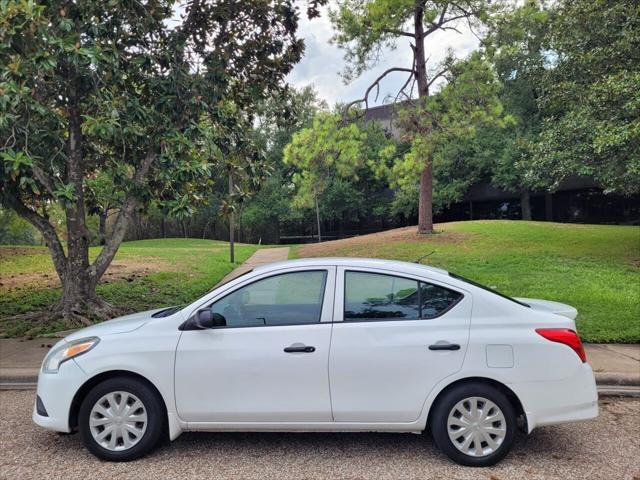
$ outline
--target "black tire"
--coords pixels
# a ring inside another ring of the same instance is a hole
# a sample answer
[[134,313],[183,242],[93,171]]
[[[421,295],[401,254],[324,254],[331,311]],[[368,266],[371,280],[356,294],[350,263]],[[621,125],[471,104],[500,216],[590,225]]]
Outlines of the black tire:
[[[509,400],[501,391],[490,385],[479,382],[471,382],[458,385],[443,394],[437,401],[433,408],[433,414],[430,419],[431,433],[438,448],[452,460],[460,465],[478,467],[482,467],[494,465],[506,456],[512,448],[515,438],[517,427],[517,418],[514,408]],[[447,429],[447,421],[450,413],[457,403],[471,397],[482,397],[492,402],[500,408],[504,417],[506,425],[506,435],[496,451],[485,456],[475,457],[464,453],[457,448],[449,437]]]
[[[143,381],[130,377],[117,377],[108,379],[94,387],[85,397],[80,407],[78,420],[80,436],[85,447],[96,456],[102,459],[112,461],[130,461],[141,457],[147,454],[156,447],[162,438],[165,427],[165,410],[161,399],[155,390]],[[119,391],[127,392],[136,396],[144,405],[147,415],[147,425],[146,430],[138,442],[127,450],[115,451],[104,448],[94,439],[90,429],[89,422],[91,411],[96,402],[105,395]]]

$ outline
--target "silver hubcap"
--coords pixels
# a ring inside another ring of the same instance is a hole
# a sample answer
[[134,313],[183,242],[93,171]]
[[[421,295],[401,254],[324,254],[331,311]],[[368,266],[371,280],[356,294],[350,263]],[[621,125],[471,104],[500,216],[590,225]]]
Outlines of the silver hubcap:
[[98,400],[90,412],[89,425],[91,433],[95,441],[104,448],[111,451],[120,451],[130,449],[142,439],[147,427],[147,413],[144,405],[139,398],[130,393],[122,391],[116,391],[105,395]]
[[506,423],[503,413],[497,405],[489,400],[481,397],[471,397],[458,402],[450,411],[447,421],[447,431],[452,442],[458,450],[467,455],[474,457],[483,457],[497,451],[504,440],[506,433]]

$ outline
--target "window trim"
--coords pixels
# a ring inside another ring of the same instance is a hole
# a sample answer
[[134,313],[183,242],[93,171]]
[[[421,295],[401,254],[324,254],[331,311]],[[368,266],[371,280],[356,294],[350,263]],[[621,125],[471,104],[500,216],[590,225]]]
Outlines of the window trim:
[[448,272],[448,275],[456,280],[466,283],[480,289],[498,296],[504,299],[508,300],[517,304],[524,307],[531,308],[530,305],[500,292],[492,288],[452,272]]
[[[459,291],[421,279],[418,279],[396,274],[377,271],[357,270],[346,268],[343,270],[342,317],[342,322],[347,323],[361,323],[384,322],[412,321],[431,320],[438,318],[444,315],[461,302],[464,298],[465,294]],[[347,287],[347,273],[360,273],[393,277],[417,282],[418,286],[419,317],[412,319],[382,318],[378,319],[349,319],[346,317]],[[460,296],[445,309],[437,315],[431,316],[422,316],[422,312],[421,291],[420,284],[426,284],[445,289],[459,294]]]
[[235,293],[258,282],[278,276],[300,273],[319,272],[323,272],[323,278],[322,291],[320,301],[320,312],[318,316],[318,320],[312,323],[290,323],[274,325],[254,325],[222,326],[209,328],[205,330],[237,329],[250,328],[267,328],[291,326],[305,326],[329,324],[334,322],[322,322],[322,318],[324,311],[324,306],[330,271],[330,268],[323,267],[315,268],[287,271],[274,271],[272,275],[267,275],[241,285],[231,291],[226,293],[210,302],[205,302],[205,305],[197,308],[192,315],[199,310],[205,308],[209,308],[214,304]]

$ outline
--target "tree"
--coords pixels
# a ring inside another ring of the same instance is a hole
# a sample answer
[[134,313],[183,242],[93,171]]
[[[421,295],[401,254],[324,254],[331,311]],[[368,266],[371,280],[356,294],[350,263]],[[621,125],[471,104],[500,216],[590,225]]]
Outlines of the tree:
[[564,0],[555,5],[548,39],[550,48],[548,56],[552,63],[541,79],[539,104],[545,117],[534,155],[531,175],[534,180],[543,177],[551,177],[553,188],[570,175],[592,176],[606,193],[629,195],[640,193],[640,74],[640,63],[637,58],[640,47],[640,5],[637,1],[623,0],[612,2],[588,0]]
[[[252,141],[244,135],[240,138],[229,137],[224,143],[224,167],[228,186],[227,197],[222,200],[220,210],[224,217],[228,219],[229,225],[230,262],[235,263],[235,222],[238,209],[245,200],[255,193],[270,174],[270,168],[264,161],[264,153]],[[247,121],[245,132],[250,129],[250,125]]]
[[318,238],[318,242],[322,240],[321,233],[320,198],[328,186],[330,179],[334,173],[341,177],[354,177],[358,167],[364,163],[364,157],[362,151],[363,134],[355,123],[344,124],[340,115],[325,112],[317,114],[311,127],[303,129],[293,135],[291,142],[286,147],[284,151],[284,163],[295,166],[299,171],[294,175],[293,180],[298,190],[294,202],[299,206],[315,208]]
[[[96,295],[96,285],[116,254],[131,216],[155,199],[178,204],[206,187],[212,159],[205,147],[214,129],[202,129],[202,116],[209,112],[214,126],[226,125],[230,112],[220,107],[222,100],[231,101],[241,110],[280,89],[284,78],[303,53],[303,42],[296,38],[298,11],[286,0],[244,2],[199,0],[188,1],[183,18],[174,22],[175,1],[153,0],[146,2],[112,2],[108,10],[100,0],[80,2],[56,2],[40,5],[31,2],[9,1],[0,3],[0,194],[2,203],[33,224],[43,235],[63,287],[61,303],[52,311],[72,324],[89,323],[88,317],[108,318],[115,310]],[[106,243],[94,261],[89,262],[87,220],[87,180],[107,171],[112,175],[114,187],[124,195]],[[66,249],[47,215],[54,202],[62,206],[66,219]]]
[[[496,143],[495,135],[486,135],[494,129],[499,130],[512,123],[513,119],[504,113],[502,105],[498,97],[500,86],[490,65],[477,51],[464,61],[453,62],[448,66],[447,83],[438,93],[426,99],[417,106],[399,110],[399,127],[411,133],[409,151],[391,165],[389,174],[393,184],[406,191],[414,191],[418,185],[417,176],[423,169],[423,158],[430,158],[436,172],[435,178],[439,187],[437,199],[440,208],[460,200],[470,185],[481,179],[490,169],[494,156],[500,151],[500,142]],[[403,195],[402,210],[407,210],[406,195]]]
[[[428,65],[425,41],[437,31],[456,30],[461,22],[467,22],[470,28],[474,20],[486,18],[487,12],[485,0],[465,0],[457,2],[434,0],[427,1],[421,0],[339,0],[337,9],[331,12],[331,18],[336,29],[335,42],[346,51],[346,58],[349,64],[344,76],[348,79],[358,76],[378,63],[381,49],[385,47],[395,48],[399,39],[409,39],[414,58],[410,65],[392,67],[381,73],[365,92],[363,98],[353,103],[368,108],[370,95],[374,90],[379,91],[380,82],[388,75],[395,72],[408,74],[407,81],[394,99],[412,99],[413,83],[417,84],[417,94],[421,105],[427,105],[429,96],[433,94],[434,83],[449,71],[450,61],[438,66]],[[428,149],[420,147],[425,143],[420,139],[426,131],[413,131],[416,142],[411,159],[413,163],[420,166],[419,174],[419,233],[433,233],[433,198],[433,160]],[[438,128],[432,119],[429,128]],[[421,108],[422,113],[428,115],[428,110]]]
[[489,34],[484,42],[485,49],[495,69],[502,86],[500,98],[507,112],[514,117],[515,123],[509,128],[502,131],[504,143],[502,151],[496,158],[491,182],[500,188],[520,194],[521,201],[522,219],[531,220],[530,190],[548,187],[549,181],[541,174],[535,179],[529,174],[532,170],[531,161],[542,125],[542,116],[537,102],[544,90],[541,80],[549,63],[548,31],[551,15],[542,2],[535,0],[529,0],[522,5],[504,14],[493,17],[489,20]]
[[255,124],[252,133],[254,144],[264,152],[266,165],[272,173],[255,195],[247,201],[243,209],[242,218],[244,225],[249,225],[255,241],[266,238],[279,244],[281,223],[298,220],[301,213],[292,204],[295,188],[293,182],[293,176],[296,170],[294,166],[283,164],[284,149],[295,132],[310,126],[316,113],[329,107],[319,98],[317,92],[309,85],[299,90],[287,89],[279,95],[274,95],[258,105]]

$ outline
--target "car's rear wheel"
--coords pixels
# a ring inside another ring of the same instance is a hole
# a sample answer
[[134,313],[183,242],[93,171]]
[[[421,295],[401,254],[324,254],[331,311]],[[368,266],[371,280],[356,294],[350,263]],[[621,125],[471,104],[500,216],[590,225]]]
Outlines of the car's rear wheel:
[[164,421],[164,411],[162,402],[157,393],[145,383],[135,378],[124,377],[109,379],[95,386],[88,394],[82,402],[79,413],[79,429],[82,440],[87,449],[100,458],[113,461],[129,461],[145,455],[157,445],[162,436]]
[[489,385],[475,382],[457,385],[447,392],[437,401],[431,423],[432,435],[439,448],[450,458],[457,463],[468,466],[488,466],[496,463],[506,456],[512,447],[517,427],[515,410],[507,397],[499,390]]

